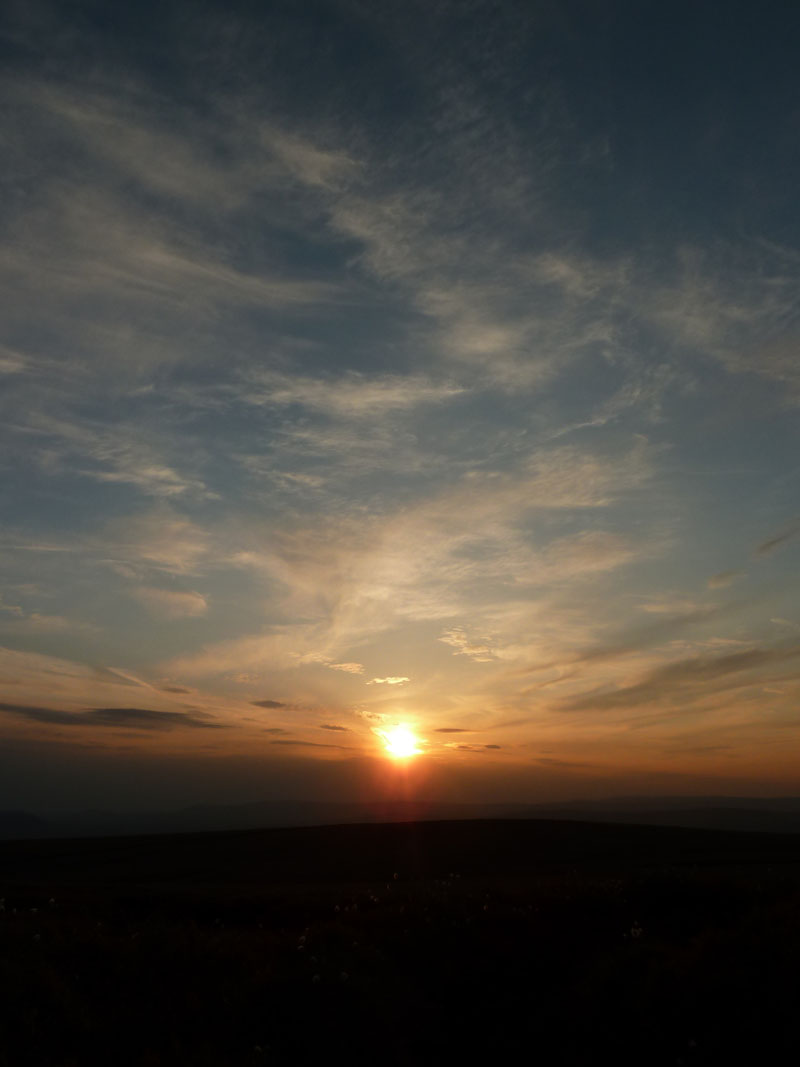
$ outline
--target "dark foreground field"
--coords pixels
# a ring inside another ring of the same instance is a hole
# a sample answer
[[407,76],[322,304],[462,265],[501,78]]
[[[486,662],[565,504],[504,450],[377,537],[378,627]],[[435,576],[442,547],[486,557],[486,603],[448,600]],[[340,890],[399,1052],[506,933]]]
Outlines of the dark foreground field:
[[478,821],[332,827],[176,836],[0,843],[0,1061],[1,1067],[86,1065],[439,1064],[771,1064],[799,1062],[800,1040],[800,837],[544,821]]

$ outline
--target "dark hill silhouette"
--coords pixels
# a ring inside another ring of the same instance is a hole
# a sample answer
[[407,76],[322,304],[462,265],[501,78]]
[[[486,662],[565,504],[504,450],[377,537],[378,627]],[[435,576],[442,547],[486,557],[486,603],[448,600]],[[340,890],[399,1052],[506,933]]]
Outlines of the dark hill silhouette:
[[302,1065],[329,1061],[397,1067],[540,1061],[556,1067],[709,1065],[795,1062],[797,1045],[795,975],[800,949],[800,836],[548,820],[484,819],[0,842],[0,1067],[114,1067]]
[[69,885],[152,884],[203,886],[384,881],[398,872],[407,880],[439,877],[455,871],[466,877],[482,878],[537,875],[552,870],[590,872],[623,869],[705,868],[773,864],[790,866],[800,863],[800,835],[777,835],[551,820],[460,820],[383,824],[363,824],[172,835],[156,835],[68,840],[7,842],[0,850],[0,879],[6,884],[38,881]]
[[0,812],[0,839],[46,838],[192,832],[353,823],[375,823],[477,819],[549,819],[641,824],[774,833],[800,833],[800,798],[774,798],[698,797],[656,798],[631,797],[606,800],[581,800],[558,804],[492,804],[427,802],[337,803],[265,801],[234,805],[196,805],[175,811],[123,812],[96,810],[45,816],[23,812]]

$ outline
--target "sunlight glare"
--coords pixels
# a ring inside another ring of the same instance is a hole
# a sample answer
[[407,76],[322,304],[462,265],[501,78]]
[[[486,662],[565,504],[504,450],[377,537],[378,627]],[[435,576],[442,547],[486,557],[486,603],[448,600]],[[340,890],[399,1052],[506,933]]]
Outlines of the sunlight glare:
[[406,758],[420,753],[421,749],[417,747],[418,739],[407,727],[399,725],[386,731],[380,731],[387,754],[392,757],[398,759]]

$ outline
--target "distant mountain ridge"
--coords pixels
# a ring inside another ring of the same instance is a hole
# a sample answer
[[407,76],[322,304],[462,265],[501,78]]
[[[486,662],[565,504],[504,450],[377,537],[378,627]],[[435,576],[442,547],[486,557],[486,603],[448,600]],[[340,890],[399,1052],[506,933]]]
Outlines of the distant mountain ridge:
[[345,824],[480,819],[548,819],[777,833],[800,833],[800,797],[770,798],[708,797],[633,797],[602,800],[578,800],[558,804],[401,802],[305,802],[285,803],[265,801],[234,805],[197,805],[173,811],[141,813],[92,810],[66,814],[36,814],[20,810],[0,811],[0,840],[111,836],[138,834],[194,832]]

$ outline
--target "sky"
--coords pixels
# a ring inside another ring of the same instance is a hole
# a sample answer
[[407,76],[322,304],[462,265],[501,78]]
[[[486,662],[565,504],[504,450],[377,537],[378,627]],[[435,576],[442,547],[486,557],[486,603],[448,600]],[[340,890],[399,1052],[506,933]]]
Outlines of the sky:
[[[782,3],[517,2],[513,0],[316,0],[257,3],[8,3],[0,21],[0,807],[139,806],[271,798],[364,799],[387,794],[455,800],[544,800],[631,793],[773,795],[800,793],[800,345],[800,83],[795,64],[800,12]],[[421,755],[393,764],[380,735],[399,723],[417,734]]]

